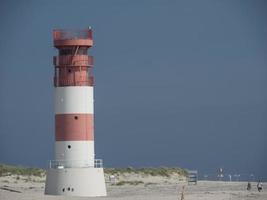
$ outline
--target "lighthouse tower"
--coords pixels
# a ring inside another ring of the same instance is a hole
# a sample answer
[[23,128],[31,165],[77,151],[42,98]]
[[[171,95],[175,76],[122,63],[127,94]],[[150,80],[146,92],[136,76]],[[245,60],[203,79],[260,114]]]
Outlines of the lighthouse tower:
[[88,55],[88,49],[93,46],[92,31],[90,28],[83,30],[54,30],[53,35],[54,43],[54,47],[58,49],[58,56],[54,56],[53,61],[55,67],[54,78],[54,99],[55,121],[55,149],[54,160],[49,161],[49,167],[47,171],[47,175],[45,189],[45,194],[56,195],[79,196],[106,196],[106,189],[102,164],[102,160],[96,160],[94,150],[94,117],[93,92],[94,78],[92,74],[93,61],[93,57]]

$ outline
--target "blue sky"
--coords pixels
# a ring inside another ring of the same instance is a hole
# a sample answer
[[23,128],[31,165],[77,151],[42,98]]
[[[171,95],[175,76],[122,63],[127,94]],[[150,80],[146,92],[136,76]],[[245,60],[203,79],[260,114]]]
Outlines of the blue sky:
[[147,1],[62,1],[27,1],[1,1],[0,6],[0,103],[0,162],[14,164],[45,167],[47,160],[53,159],[54,120],[53,107],[53,87],[52,83],[53,73],[52,56],[57,53],[52,44],[52,29],[57,28],[85,28],[89,26],[93,27],[95,44],[89,53],[95,57],[95,123],[96,156],[104,159],[105,166],[114,167],[133,166],[137,167],[150,166],[177,166],[199,170],[203,173],[214,173],[219,167],[223,167],[227,173],[253,173],[260,177],[267,179],[266,166],[267,96],[266,92],[267,76],[267,4],[264,0],[248,1],[220,1],[216,0],[190,1],[161,0]]

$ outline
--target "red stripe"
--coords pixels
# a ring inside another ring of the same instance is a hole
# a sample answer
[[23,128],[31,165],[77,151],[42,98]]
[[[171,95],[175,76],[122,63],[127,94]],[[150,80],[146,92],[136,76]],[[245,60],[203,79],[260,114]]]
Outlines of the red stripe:
[[93,114],[57,114],[55,117],[55,133],[56,141],[71,141],[90,140],[94,140],[94,131]]
[[94,82],[94,79],[92,75],[88,75],[88,74],[87,70],[91,70],[87,67],[81,67],[81,68],[73,66],[68,66],[70,67],[59,67],[55,69],[54,84],[55,87],[70,86],[93,86]]

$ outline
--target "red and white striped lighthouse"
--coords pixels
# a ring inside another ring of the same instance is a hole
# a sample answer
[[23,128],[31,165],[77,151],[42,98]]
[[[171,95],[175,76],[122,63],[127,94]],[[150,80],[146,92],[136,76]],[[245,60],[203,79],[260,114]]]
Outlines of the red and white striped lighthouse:
[[92,29],[86,29],[84,30],[54,30],[53,35],[54,43],[54,47],[58,49],[59,54],[53,60],[55,68],[54,77],[54,85],[55,89],[54,94],[55,124],[55,160],[50,161],[49,168],[47,171],[47,176],[45,194],[58,195],[83,196],[106,196],[106,190],[103,169],[101,160],[95,160],[94,145],[94,117],[93,92],[94,78],[92,74],[93,61],[93,57],[88,55],[88,49],[93,46]]

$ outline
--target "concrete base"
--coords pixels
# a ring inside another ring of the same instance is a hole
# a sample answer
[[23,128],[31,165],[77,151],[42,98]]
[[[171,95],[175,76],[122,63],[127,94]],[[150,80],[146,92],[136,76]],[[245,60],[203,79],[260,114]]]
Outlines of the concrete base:
[[74,196],[93,197],[102,196],[106,196],[106,188],[103,168],[76,168],[54,169],[52,168],[47,170],[46,182],[45,187],[45,194],[50,195],[57,195]]

